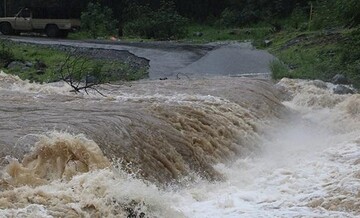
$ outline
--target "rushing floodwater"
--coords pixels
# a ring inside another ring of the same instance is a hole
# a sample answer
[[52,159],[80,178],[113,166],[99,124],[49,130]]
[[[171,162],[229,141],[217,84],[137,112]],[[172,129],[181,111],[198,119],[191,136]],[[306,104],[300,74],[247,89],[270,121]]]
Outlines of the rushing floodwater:
[[[70,88],[63,84],[42,85],[29,83],[12,76],[0,73],[0,153],[2,169],[0,183],[0,217],[215,217],[355,217],[360,215],[360,95],[332,95],[332,84],[317,82],[282,79],[275,90],[266,80],[222,77],[209,79],[161,81],[147,81],[130,84],[102,86],[101,90],[107,97],[92,95],[76,95],[70,92]],[[278,98],[287,99],[282,103]]]

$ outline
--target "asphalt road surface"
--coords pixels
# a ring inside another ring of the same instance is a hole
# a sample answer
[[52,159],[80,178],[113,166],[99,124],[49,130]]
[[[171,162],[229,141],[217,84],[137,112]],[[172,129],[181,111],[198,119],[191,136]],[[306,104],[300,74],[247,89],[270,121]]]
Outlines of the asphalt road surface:
[[153,42],[133,43],[117,41],[108,41],[96,40],[80,41],[60,39],[52,39],[44,37],[9,37],[1,36],[1,38],[8,38],[13,41],[20,42],[47,45],[56,45],[76,47],[102,49],[122,51],[127,51],[136,56],[150,60],[149,79],[169,78],[169,79],[181,76],[196,77],[203,77],[223,75],[230,76],[255,75],[270,75],[269,63],[276,58],[265,51],[254,49],[250,43],[237,43],[233,42],[227,43],[216,43],[200,45],[186,44],[171,42]]

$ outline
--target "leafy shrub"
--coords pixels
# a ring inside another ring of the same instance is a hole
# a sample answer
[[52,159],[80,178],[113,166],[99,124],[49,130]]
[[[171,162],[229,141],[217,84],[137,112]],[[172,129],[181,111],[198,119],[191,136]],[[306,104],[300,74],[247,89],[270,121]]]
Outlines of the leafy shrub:
[[336,4],[335,5],[336,0],[328,0],[330,1],[324,0],[320,0],[322,1],[318,1],[313,4],[313,19],[311,25],[311,29],[316,30],[332,27],[339,25],[339,20],[338,20]]
[[360,4],[359,0],[337,0],[336,4],[338,11],[339,17],[344,20],[345,25],[349,27],[353,27],[359,25],[360,23]]
[[354,27],[360,25],[360,2],[357,0],[321,0],[315,2],[314,7],[314,12],[313,29],[319,29],[339,26]]
[[295,7],[290,16],[288,21],[287,26],[288,27],[295,29],[299,29],[304,30],[304,26],[305,27],[307,26],[302,24],[306,23],[307,19],[308,18],[306,13],[305,12],[302,7],[296,6],[298,7]]
[[112,10],[110,8],[106,7],[102,7],[99,2],[93,3],[90,2],[87,6],[86,10],[81,14],[81,25],[82,29],[89,32],[93,38],[104,37],[109,35],[116,34],[116,31],[117,21],[114,19]]
[[183,17],[176,12],[175,5],[173,2],[162,2],[160,7],[156,12],[147,7],[141,6],[137,9],[135,8],[131,8],[136,12],[143,11],[144,13],[140,15],[136,18],[132,20],[127,22],[124,26],[124,31],[125,35],[130,36],[135,36],[147,38],[163,39],[176,38],[183,38],[186,34],[186,27],[187,19]]
[[229,8],[226,8],[221,14],[219,22],[220,26],[225,27],[234,27],[238,25],[239,25],[240,21],[240,15],[239,17],[240,12],[238,10]]
[[149,5],[139,5],[134,1],[128,1],[127,4],[126,8],[124,8],[122,18],[123,21],[126,22],[133,21],[138,19],[142,17],[149,17],[152,12],[152,10]]

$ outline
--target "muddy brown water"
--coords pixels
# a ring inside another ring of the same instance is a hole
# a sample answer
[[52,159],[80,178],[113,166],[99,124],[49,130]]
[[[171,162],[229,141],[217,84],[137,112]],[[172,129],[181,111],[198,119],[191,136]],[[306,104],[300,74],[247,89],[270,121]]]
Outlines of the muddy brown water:
[[[232,78],[221,77],[214,79],[154,81],[146,81],[129,84],[106,86],[101,88],[106,97],[91,95],[77,95],[70,93],[66,85],[46,85],[30,84],[10,76],[2,75],[1,83],[0,130],[1,157],[11,156],[21,160],[31,149],[39,139],[39,135],[54,131],[66,132],[73,134],[83,134],[98,145],[105,156],[110,160],[121,160],[123,166],[127,166],[127,170],[145,179],[158,184],[166,184],[196,174],[210,180],[218,180],[222,178],[221,174],[212,167],[215,163],[226,162],[242,155],[256,151],[259,135],[263,126],[268,120],[286,113],[286,109],[280,103],[269,81],[258,79]],[[35,153],[33,159],[39,158]]]
[[276,85],[289,100],[281,103],[270,81],[257,78],[212,77],[207,79],[152,81],[144,81],[114,85],[104,85],[98,88],[106,97],[93,92],[89,95],[72,93],[70,88],[62,83],[46,84],[42,85],[29,83],[16,77],[0,73],[0,164],[0,216],[10,217],[259,217],[266,215],[273,217],[358,217],[359,211],[360,140],[359,135],[360,95],[337,95],[333,93],[333,84],[301,80],[283,79]]

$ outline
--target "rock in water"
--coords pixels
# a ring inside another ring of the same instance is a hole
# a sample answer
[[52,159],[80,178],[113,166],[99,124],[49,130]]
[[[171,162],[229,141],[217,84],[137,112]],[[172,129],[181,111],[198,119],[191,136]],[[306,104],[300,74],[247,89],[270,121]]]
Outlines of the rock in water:
[[354,91],[349,88],[348,88],[345,86],[341,85],[337,85],[333,90],[335,94],[341,94],[339,95],[350,94],[354,94]]
[[349,84],[348,80],[347,79],[344,75],[340,74],[336,74],[332,79],[332,83],[337,84]]

